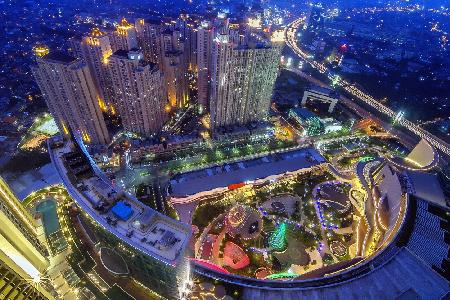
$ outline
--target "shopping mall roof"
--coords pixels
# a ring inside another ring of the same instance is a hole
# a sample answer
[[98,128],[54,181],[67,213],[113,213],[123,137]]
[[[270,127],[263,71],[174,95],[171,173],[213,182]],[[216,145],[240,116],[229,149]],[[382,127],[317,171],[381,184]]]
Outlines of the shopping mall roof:
[[411,185],[410,192],[417,197],[427,201],[431,202],[440,206],[446,207],[445,197],[437,176],[434,174],[427,173],[415,171],[405,171]]
[[449,285],[447,281],[435,272],[418,257],[405,248],[403,248],[381,267],[375,268],[369,273],[364,276],[355,274],[348,280],[324,286],[319,286],[314,288],[300,289],[272,289],[250,288],[244,289],[242,296],[245,299],[258,299],[262,300],[277,299],[284,299],[288,300],[301,299],[335,299],[337,294],[339,299],[415,299],[406,297],[405,293],[417,295],[419,299],[448,299],[444,297],[449,294]]
[[180,197],[184,197],[204,191],[212,190],[217,188],[226,187],[233,184],[261,179],[271,176],[306,168],[325,162],[325,160],[315,149],[309,148],[303,148],[282,153],[270,154],[263,157],[231,163],[181,174],[172,178],[171,183],[171,196]]

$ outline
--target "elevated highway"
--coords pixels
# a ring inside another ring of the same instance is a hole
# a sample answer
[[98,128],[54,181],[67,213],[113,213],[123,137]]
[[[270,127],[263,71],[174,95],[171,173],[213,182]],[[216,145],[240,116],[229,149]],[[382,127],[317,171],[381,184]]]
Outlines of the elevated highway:
[[[335,79],[327,66],[314,60],[312,56],[303,50],[298,45],[297,32],[300,27],[304,25],[306,19],[305,17],[301,17],[290,23],[287,28],[286,33],[286,40],[287,44],[299,57],[321,73],[326,74],[329,78],[334,80],[335,84],[339,86],[355,98],[363,102],[382,114],[390,118],[394,118],[397,114],[393,110],[379,102],[369,95],[358,88],[353,84],[341,78]],[[448,156],[450,156],[450,145],[446,142],[405,118],[401,118],[398,123],[403,126],[415,135],[426,140],[434,147],[438,149]]]

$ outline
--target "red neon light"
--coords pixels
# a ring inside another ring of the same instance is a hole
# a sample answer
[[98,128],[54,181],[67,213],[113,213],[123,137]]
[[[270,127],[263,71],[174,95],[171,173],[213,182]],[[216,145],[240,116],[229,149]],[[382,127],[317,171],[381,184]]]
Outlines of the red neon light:
[[229,274],[231,273],[222,267],[210,262],[206,260],[193,258],[190,258],[190,260],[195,262],[197,264],[210,269],[214,271],[220,272],[225,274]]
[[245,183],[241,182],[242,183],[237,183],[228,185],[228,190],[232,190],[243,187],[244,185],[245,187]]

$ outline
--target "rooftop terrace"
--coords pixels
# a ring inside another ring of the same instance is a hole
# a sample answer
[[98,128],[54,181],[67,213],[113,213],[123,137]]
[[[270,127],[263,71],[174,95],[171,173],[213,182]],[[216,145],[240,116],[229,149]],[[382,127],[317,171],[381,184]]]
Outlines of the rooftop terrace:
[[[182,256],[190,238],[190,230],[188,226],[170,218],[146,206],[130,195],[113,186],[103,178],[95,175],[81,179],[77,176],[75,183],[70,170],[65,168],[64,164],[68,154],[72,151],[67,145],[63,148],[52,149],[51,154],[52,159],[64,183],[70,194],[81,208],[103,228],[134,248],[170,265],[176,265]],[[121,212],[121,208],[127,206],[126,217],[117,216],[117,206]]]

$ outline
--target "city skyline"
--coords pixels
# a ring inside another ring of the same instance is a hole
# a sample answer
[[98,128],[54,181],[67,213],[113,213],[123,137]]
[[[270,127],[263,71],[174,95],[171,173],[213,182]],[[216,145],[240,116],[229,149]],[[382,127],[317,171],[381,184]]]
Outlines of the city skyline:
[[3,65],[0,74],[0,177],[0,295],[1,299],[244,299],[325,299],[337,297],[351,299],[446,299],[450,294],[450,139],[448,39],[450,9],[441,1],[285,1],[277,0],[189,1],[81,0],[43,3],[31,0],[0,0],[4,37],[0,38]]

